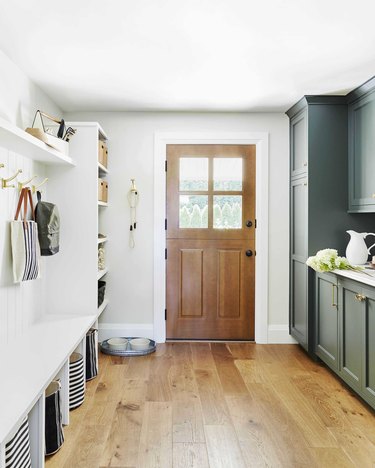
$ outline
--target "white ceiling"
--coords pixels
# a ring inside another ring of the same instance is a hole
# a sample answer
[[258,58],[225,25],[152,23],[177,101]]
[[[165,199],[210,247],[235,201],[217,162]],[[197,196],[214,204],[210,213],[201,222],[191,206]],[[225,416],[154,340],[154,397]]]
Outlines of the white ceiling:
[[284,111],[305,94],[343,94],[375,75],[375,0],[198,0],[66,0],[62,2],[47,0],[0,0],[0,48],[24,70],[64,111],[85,110],[160,110],[205,111]]

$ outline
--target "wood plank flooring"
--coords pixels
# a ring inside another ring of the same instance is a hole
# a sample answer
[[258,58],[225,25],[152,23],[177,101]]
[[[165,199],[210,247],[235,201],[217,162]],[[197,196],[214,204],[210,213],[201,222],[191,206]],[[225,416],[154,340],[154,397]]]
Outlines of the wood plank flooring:
[[237,468],[260,467],[356,467],[365,468],[375,467],[375,423],[374,412],[360,400],[324,366],[314,362],[296,345],[257,345],[250,343],[169,343],[159,345],[156,353],[145,357],[123,358],[100,355],[100,375],[88,384],[85,402],[81,407],[71,412],[71,424],[65,428],[66,443],[57,454],[47,459],[46,468]]

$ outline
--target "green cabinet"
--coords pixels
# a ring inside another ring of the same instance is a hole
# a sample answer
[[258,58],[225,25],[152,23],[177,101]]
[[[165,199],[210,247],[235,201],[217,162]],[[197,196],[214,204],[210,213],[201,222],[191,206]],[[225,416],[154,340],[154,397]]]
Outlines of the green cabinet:
[[347,199],[347,117],[347,104],[344,96],[306,96],[287,112],[290,119],[290,302],[289,319],[290,333],[312,356],[314,352],[314,274],[305,264],[307,257],[313,255],[319,250],[333,245],[344,251],[346,242],[345,232],[348,228]]
[[364,318],[363,356],[363,368],[362,391],[366,400],[375,408],[375,289],[371,288],[363,288],[363,294],[366,298]]
[[327,273],[322,274],[316,273],[315,302],[316,322],[315,347],[315,352],[317,356],[336,372],[339,368],[339,326],[338,303],[338,284],[336,275]]
[[345,279],[340,279],[339,283],[340,289],[340,335],[341,339],[340,348],[340,375],[353,389],[360,390],[363,377],[362,363],[363,359],[362,351],[363,345],[363,335],[364,319],[365,297],[361,292],[361,284]]
[[374,178],[375,170],[375,101],[375,78],[373,78],[347,96],[348,100],[349,132],[349,212],[375,212],[375,182]]
[[357,393],[375,409],[375,287],[367,286],[359,282],[331,273],[315,273],[315,311],[316,319],[315,354],[324,362]]

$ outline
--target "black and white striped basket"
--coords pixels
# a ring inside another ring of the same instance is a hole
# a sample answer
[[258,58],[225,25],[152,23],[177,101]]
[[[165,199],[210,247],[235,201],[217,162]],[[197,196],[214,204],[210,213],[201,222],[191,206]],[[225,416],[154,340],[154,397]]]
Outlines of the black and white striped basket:
[[90,329],[86,335],[86,381],[90,380],[96,377],[98,373],[98,367],[97,363],[98,355],[98,333],[96,329]]
[[28,419],[29,418],[25,417],[16,433],[10,441],[6,443],[5,452],[5,468],[31,468],[30,440]]
[[69,368],[69,409],[71,410],[78,407],[83,403],[85,395],[85,376],[84,363],[83,356],[79,353],[73,353],[70,357]]
[[51,455],[57,452],[61,447],[64,441],[64,437],[62,423],[61,398],[60,394],[61,392],[61,386],[60,381],[52,381],[45,391],[45,455]]

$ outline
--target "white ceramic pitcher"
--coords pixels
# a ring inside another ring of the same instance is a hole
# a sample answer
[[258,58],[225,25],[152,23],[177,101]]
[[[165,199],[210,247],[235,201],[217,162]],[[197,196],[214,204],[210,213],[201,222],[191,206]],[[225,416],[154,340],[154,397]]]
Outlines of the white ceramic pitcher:
[[375,233],[358,233],[352,230],[348,230],[347,232],[350,236],[350,240],[347,246],[346,251],[346,257],[351,265],[361,265],[366,263],[370,252],[371,248],[375,246],[375,243],[368,248],[365,242],[365,238],[370,235],[375,236]]

